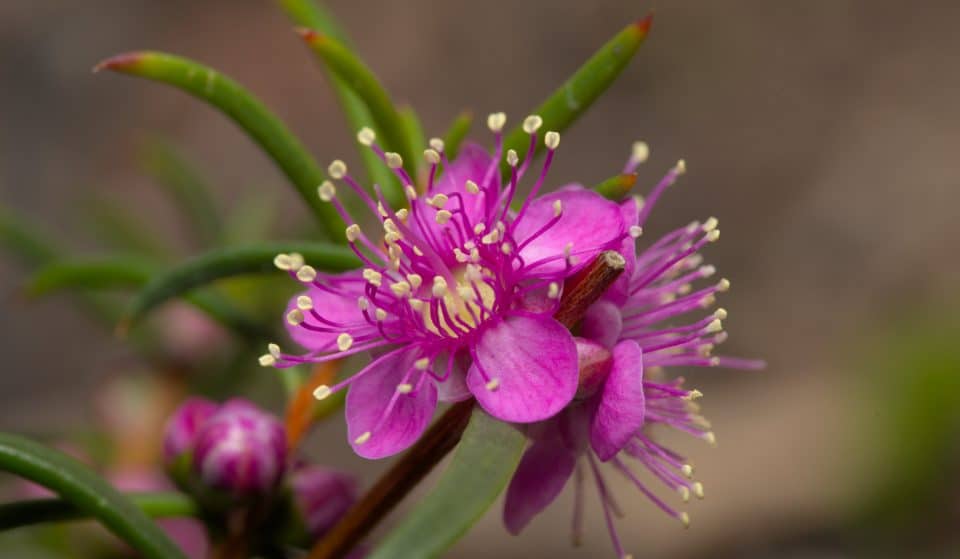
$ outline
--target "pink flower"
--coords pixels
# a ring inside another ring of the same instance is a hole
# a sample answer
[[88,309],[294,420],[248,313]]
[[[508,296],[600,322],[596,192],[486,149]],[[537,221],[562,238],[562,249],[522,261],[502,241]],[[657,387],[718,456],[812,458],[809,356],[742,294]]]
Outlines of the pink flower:
[[355,193],[382,225],[382,236],[368,237],[345,209],[331,181],[319,186],[320,198],[333,204],[347,223],[346,240],[366,266],[362,271],[333,275],[319,273],[298,255],[278,255],[276,263],[309,288],[291,301],[286,316],[291,338],[310,351],[304,355],[285,354],[273,343],[260,363],[282,367],[340,358],[369,351],[375,359],[355,375],[333,387],[321,386],[315,394],[319,399],[349,386],[346,411],[349,438],[358,455],[376,459],[404,450],[422,434],[439,401],[456,401],[474,397],[489,414],[506,421],[525,423],[548,419],[569,404],[577,388],[577,356],[571,333],[552,318],[564,280],[604,250],[619,247],[628,234],[617,205],[577,185],[538,197],[560,139],[556,132],[545,133],[546,159],[528,198],[520,200],[516,191],[530,164],[542,119],[533,115],[523,122],[531,144],[523,163],[512,149],[504,157],[512,172],[508,185],[501,185],[499,168],[503,150],[502,132],[505,116],[498,112],[487,119],[496,141],[494,158],[477,145],[466,145],[455,162],[447,161],[441,140],[432,140],[424,155],[430,166],[425,195],[417,191],[397,154],[383,152],[369,129],[361,130],[357,138],[376,152],[404,183],[409,207],[395,211],[387,206],[377,186],[375,199],[366,194],[339,160],[330,165],[329,175]]
[[[527,427],[533,443],[525,453],[507,491],[503,522],[511,533],[519,533],[527,523],[557,497],[569,478],[577,471],[574,531],[579,539],[582,511],[583,461],[587,464],[596,484],[613,544],[619,557],[625,556],[611,518],[617,509],[598,464],[609,463],[663,511],[686,524],[690,519],[658,497],[636,473],[631,461],[647,470],[653,477],[688,500],[690,495],[703,496],[702,484],[692,480],[692,467],[679,455],[655,442],[649,432],[654,425],[667,426],[713,443],[715,437],[691,400],[700,396],[699,391],[683,389],[683,380],[657,381],[651,373],[665,366],[723,366],[745,369],[763,368],[763,362],[711,356],[712,349],[727,338],[720,323],[728,314],[722,309],[678,327],[665,322],[712,305],[716,294],[730,287],[726,279],[694,292],[691,283],[714,274],[712,266],[701,266],[700,248],[719,237],[715,218],[675,230],[638,254],[631,238],[621,249],[628,263],[625,272],[603,298],[589,308],[579,328],[584,338],[577,338],[581,385],[573,402],[555,418]],[[646,201],[631,199],[620,206],[632,237],[640,237],[643,224],[659,196],[686,168],[681,160],[654,189]],[[624,172],[632,173],[645,156],[645,145],[638,145]]]
[[353,477],[344,473],[318,466],[305,464],[294,468],[289,477],[289,482],[292,492],[297,515],[310,537],[311,541],[317,540],[333,527],[354,503],[357,497],[357,484]]

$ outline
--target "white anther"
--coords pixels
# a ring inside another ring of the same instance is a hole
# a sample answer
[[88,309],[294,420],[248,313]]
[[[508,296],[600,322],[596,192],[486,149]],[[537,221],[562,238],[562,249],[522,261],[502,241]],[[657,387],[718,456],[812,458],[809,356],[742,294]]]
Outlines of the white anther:
[[401,208],[395,212],[397,217],[402,221],[400,222],[406,222],[408,217],[409,211],[407,208]]
[[285,271],[289,271],[291,268],[291,259],[289,254],[281,253],[276,255],[273,261],[275,267],[281,270]]
[[684,503],[689,502],[690,498],[690,489],[685,486],[681,486],[677,489]]
[[412,309],[417,312],[421,312],[425,305],[424,301],[414,298],[412,298],[407,301]]
[[686,477],[689,479],[692,478],[693,472],[694,471],[692,465],[688,464],[684,464],[681,468],[681,473]]
[[560,292],[560,285],[556,282],[549,282],[547,296],[550,299],[555,299],[559,298]]
[[410,200],[416,200],[418,196],[415,188],[411,185],[407,185],[406,184],[405,189],[407,196]]
[[515,150],[511,149],[507,150],[506,158],[507,164],[511,167],[516,167],[519,162],[519,158]]
[[445,206],[449,199],[447,195],[440,193],[431,198],[427,200],[427,204],[437,209],[441,209]]
[[372,145],[376,139],[376,134],[370,127],[364,127],[359,130],[357,134],[357,138],[358,142],[368,147]]
[[317,276],[317,271],[313,267],[308,265],[304,265],[297,270],[296,275],[297,279],[303,282],[312,282]]
[[456,260],[461,263],[464,263],[468,261],[468,257],[463,251],[458,248],[454,248],[453,251]]
[[372,435],[370,431],[366,431],[355,439],[354,442],[357,445],[362,445],[367,442],[368,442]]
[[433,279],[432,293],[434,297],[441,298],[447,293],[448,287],[446,280],[440,276],[435,276]]
[[378,321],[382,321],[386,319],[387,317],[387,313],[385,310],[377,308],[375,312],[375,316]]
[[413,385],[408,383],[397,384],[396,391],[401,394],[409,394],[413,389]]
[[384,237],[384,241],[387,243],[395,243],[402,239],[402,235],[398,232],[388,232]]
[[725,292],[729,290],[731,286],[730,280],[723,278],[717,284],[717,291],[721,292]]
[[689,513],[684,512],[680,514],[680,518],[679,518],[685,529],[690,527],[690,518],[688,514]]
[[422,283],[422,276],[415,273],[411,273],[406,276],[407,280],[411,286],[414,290],[420,287]]
[[558,217],[561,215],[563,207],[562,202],[560,199],[554,201],[552,205],[553,207],[553,211],[554,217]]
[[633,143],[631,155],[631,159],[637,163],[643,163],[648,159],[650,152],[648,144],[646,142],[638,141]]
[[383,222],[383,228],[386,233],[399,233],[399,230],[393,220],[389,218],[385,218]]
[[710,277],[716,273],[716,268],[712,265],[707,265],[701,267],[699,271],[701,277],[705,278]]
[[440,153],[443,153],[445,148],[445,144],[443,140],[439,138],[431,138],[428,142],[431,148]]
[[720,358],[718,357],[712,357],[710,360],[709,364],[711,367],[715,367],[720,365]]
[[701,398],[704,394],[700,391],[695,389],[688,392],[689,393],[683,398],[688,401],[692,401]]
[[348,333],[344,332],[339,335],[336,340],[337,346],[340,351],[347,351],[353,344],[353,337]]
[[719,229],[715,229],[707,233],[706,238],[709,242],[715,242],[719,239],[720,235],[720,231]]
[[401,298],[405,297],[410,294],[411,289],[411,285],[406,281],[401,280],[390,285],[390,288],[394,295]]
[[702,438],[710,445],[715,447],[717,444],[716,436],[712,431],[708,431],[702,435]]
[[376,287],[380,286],[382,282],[382,274],[374,269],[363,269],[362,276],[367,282]]
[[476,182],[469,179],[465,181],[465,190],[471,194],[475,194],[479,193],[479,187]]
[[336,189],[332,182],[328,181],[324,181],[318,188],[318,195],[322,201],[327,202],[331,202],[336,195]]
[[347,174],[347,167],[345,163],[341,160],[335,160],[328,166],[328,173],[332,179],[340,179]]
[[484,223],[479,223],[475,225],[473,230],[476,235],[482,234],[486,227]]
[[719,308],[714,311],[713,316],[718,319],[720,320],[724,320],[728,317],[728,312],[723,308]]
[[392,169],[397,169],[403,166],[403,162],[402,158],[398,153],[394,152],[387,152],[385,155],[385,160],[388,167]]
[[499,241],[500,237],[500,233],[498,229],[494,229],[482,237],[481,238],[481,243],[488,245],[493,244]]
[[357,300],[358,306],[360,310],[364,311],[368,309],[369,307],[369,300],[364,296],[360,296]]
[[691,488],[695,496],[699,499],[704,499],[704,490],[703,486],[701,482],[695,482]]
[[564,255],[565,259],[569,259],[572,253],[573,243],[569,242],[565,244],[564,249]]
[[512,246],[509,242],[505,242],[501,244],[501,252],[506,255],[507,255],[511,254],[512,250]]
[[348,241],[352,243],[356,241],[359,237],[361,233],[361,230],[358,224],[350,224],[345,230],[345,235]]
[[276,359],[273,355],[269,354],[264,354],[259,357],[258,361],[260,366],[265,367],[273,367],[276,363]]
[[332,389],[328,385],[322,384],[315,389],[312,394],[316,400],[323,400],[332,394]]
[[490,391],[494,391],[495,390],[500,386],[500,382],[499,379],[495,378],[490,380],[490,381],[486,383],[485,388]]
[[531,115],[526,117],[523,123],[523,128],[524,132],[531,135],[537,132],[543,123],[543,119],[538,115]]
[[286,314],[286,319],[289,324],[293,326],[297,326],[301,324],[304,320],[304,316],[302,312],[298,309],[294,309]]
[[462,285],[458,285],[456,291],[460,297],[467,301],[472,301],[476,300],[476,294],[474,290],[469,286]]
[[558,132],[552,131],[548,131],[544,137],[544,142],[546,146],[549,150],[555,150],[558,148],[560,141],[560,136]]
[[703,224],[702,228],[704,232],[708,232],[712,231],[717,228],[718,224],[718,219],[714,217],[709,217]]
[[296,304],[297,308],[303,311],[310,311],[313,307],[313,302],[311,297],[306,295],[302,295],[297,298]]
[[674,170],[677,175],[681,175],[685,173],[687,169],[686,163],[684,159],[677,160]]
[[414,366],[417,370],[424,371],[429,367],[430,363],[430,358],[424,357],[419,359],[414,362]]
[[504,112],[499,112],[488,115],[487,122],[487,126],[492,132],[497,133],[501,132],[506,122],[506,116]]
[[642,236],[643,231],[642,227],[636,225],[632,225],[629,229],[629,234],[632,238],[636,239]]
[[706,326],[705,331],[707,333],[714,333],[718,332],[722,330],[722,323],[720,319],[715,319]]
[[431,148],[423,151],[425,161],[431,165],[438,165],[441,159],[439,154],[439,152]]
[[268,349],[268,353],[275,358],[279,358],[281,355],[281,350],[279,345],[275,343],[269,343],[267,347]]

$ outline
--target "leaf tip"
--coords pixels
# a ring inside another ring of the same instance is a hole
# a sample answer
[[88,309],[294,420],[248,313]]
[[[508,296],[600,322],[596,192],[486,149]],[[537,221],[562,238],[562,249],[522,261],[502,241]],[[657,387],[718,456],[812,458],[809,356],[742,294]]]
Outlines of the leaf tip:
[[655,13],[651,10],[649,14],[642,18],[635,21],[632,25],[637,32],[641,35],[646,35],[652,25],[654,14]]
[[306,42],[312,45],[317,44],[323,41],[324,35],[320,32],[316,30],[304,27],[295,28],[296,33],[300,35]]
[[145,53],[139,52],[131,52],[117,55],[101,61],[93,67],[92,72],[97,73],[103,70],[121,71],[126,71],[130,69],[143,59]]

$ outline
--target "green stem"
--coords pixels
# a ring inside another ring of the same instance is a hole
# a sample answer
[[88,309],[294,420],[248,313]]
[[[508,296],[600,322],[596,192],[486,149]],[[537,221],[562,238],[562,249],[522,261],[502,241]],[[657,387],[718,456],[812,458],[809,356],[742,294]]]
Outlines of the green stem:
[[[46,498],[0,504],[0,531],[8,530],[42,523],[65,522],[91,519],[91,515],[70,501],[54,498]],[[193,501],[185,495],[177,493],[136,493],[126,495],[130,502],[151,518],[162,518],[196,516],[199,512]]]

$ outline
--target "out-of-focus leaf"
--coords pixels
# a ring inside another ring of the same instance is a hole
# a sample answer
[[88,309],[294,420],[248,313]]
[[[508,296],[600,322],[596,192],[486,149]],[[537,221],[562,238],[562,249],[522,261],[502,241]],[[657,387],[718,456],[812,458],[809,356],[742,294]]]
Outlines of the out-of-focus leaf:
[[224,222],[223,239],[225,245],[233,245],[260,241],[270,237],[279,212],[278,201],[268,190],[252,189],[240,195],[240,196],[228,213]]
[[301,33],[310,48],[330,70],[338,76],[365,104],[376,125],[375,129],[380,135],[379,139],[387,150],[395,151],[401,155],[404,168],[415,177],[415,155],[411,149],[401,116],[386,90],[368,67],[335,38],[311,29],[302,29]]
[[608,199],[615,201],[621,200],[630,190],[635,185],[637,174],[621,174],[607,179],[593,187],[596,192]]
[[473,121],[473,113],[470,111],[462,111],[451,124],[444,136],[444,149],[447,156],[450,160],[456,159],[460,147],[464,139],[469,132]]
[[0,245],[9,252],[15,256],[24,264],[30,266],[36,266],[44,264],[57,256],[59,252],[54,243],[30,224],[18,217],[4,207],[0,206]]
[[105,247],[127,252],[160,258],[170,257],[171,248],[161,240],[162,236],[149,228],[140,211],[131,212],[129,207],[124,208],[110,201],[92,198],[86,206],[85,225]]
[[96,519],[108,529],[145,557],[151,559],[186,559],[184,554],[144,512],[105,481],[84,465],[63,453],[16,435],[0,432],[0,469],[24,478],[52,490],[85,514]]
[[[61,522],[90,519],[90,514],[71,501],[53,498],[46,498],[0,504],[0,531],[8,530],[42,523]],[[192,499],[181,493],[133,493],[124,495],[133,505],[151,518],[161,518],[195,516],[199,513]]]
[[256,141],[286,175],[306,203],[320,220],[329,235],[339,238],[344,226],[333,205],[324,203],[317,197],[316,188],[325,179],[325,175],[300,141],[257,99],[238,83],[213,69],[184,58],[160,52],[140,51],[120,55],[106,60],[97,65],[96,70],[107,69],[168,84],[207,102],[227,115]]
[[207,245],[216,244],[221,238],[223,231],[223,224],[208,182],[198,170],[169,144],[161,139],[152,139],[144,147],[141,156],[142,163],[145,169],[169,195],[181,212],[188,224],[200,241]]
[[367,559],[385,559],[399,557],[407,559],[438,557],[460,538],[483,514],[493,503],[505,487],[517,466],[526,442],[525,436],[513,426],[492,418],[477,407],[474,412],[448,467],[441,476],[435,488],[412,509],[398,526],[385,536],[380,545],[369,555]]
[[[543,124],[538,133],[540,138],[537,148],[538,154],[543,148],[543,135],[548,131],[563,132],[598,99],[616,79],[632,58],[646,38],[652,21],[651,15],[629,25],[602,47],[558,89],[530,114],[538,114],[543,120]],[[529,137],[518,124],[506,136],[504,150],[513,149],[522,156],[526,152],[529,141]],[[509,177],[509,166],[504,162],[501,167],[504,177]]]
[[115,256],[90,259],[61,260],[53,262],[41,268],[31,277],[26,286],[27,293],[32,296],[42,296],[61,289],[104,289],[138,287],[146,283],[156,269],[154,265],[141,258],[130,256]]
[[295,252],[302,254],[308,264],[320,270],[339,272],[357,267],[361,263],[349,248],[322,243],[273,242],[262,244],[234,247],[212,251],[197,257],[154,277],[137,295],[127,311],[127,322],[132,324],[163,302],[191,290],[217,280],[238,275],[267,273],[276,271],[273,261],[277,254]]
[[414,159],[411,164],[415,169],[419,169],[423,160],[420,156],[426,148],[426,138],[421,121],[415,110],[409,106],[404,106],[398,109],[407,139],[407,143],[410,147]]

